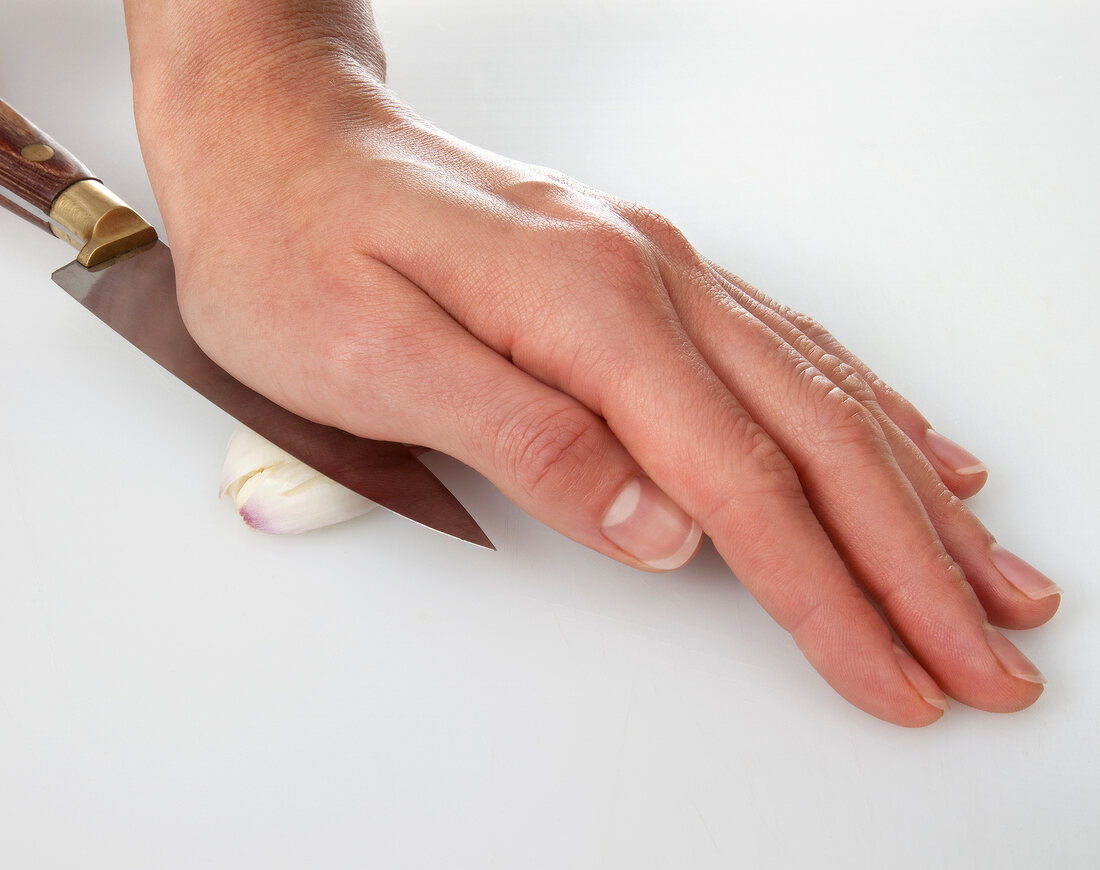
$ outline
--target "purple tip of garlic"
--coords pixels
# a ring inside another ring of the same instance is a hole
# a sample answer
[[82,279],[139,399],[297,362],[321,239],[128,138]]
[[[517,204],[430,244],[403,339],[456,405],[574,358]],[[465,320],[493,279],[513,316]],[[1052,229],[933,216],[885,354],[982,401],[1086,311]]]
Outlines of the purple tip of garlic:
[[335,482],[306,465],[241,424],[235,431],[228,444],[222,475],[219,495],[227,495],[233,499],[240,515],[250,527],[269,534],[296,534],[352,519],[376,508],[377,504]]

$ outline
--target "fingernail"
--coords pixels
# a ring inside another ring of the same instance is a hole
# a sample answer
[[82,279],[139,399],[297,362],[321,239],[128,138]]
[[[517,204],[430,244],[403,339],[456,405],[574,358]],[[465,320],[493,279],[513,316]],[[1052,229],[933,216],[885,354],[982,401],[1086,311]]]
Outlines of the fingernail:
[[991,557],[994,564],[1006,580],[1029,598],[1037,600],[1054,595],[1060,595],[1063,591],[1058,585],[1022,559],[998,544],[992,544]]
[[912,656],[898,645],[894,643],[894,650],[899,666],[909,682],[927,703],[934,707],[943,711],[947,711],[949,707],[948,699],[932,678]]
[[601,530],[609,540],[654,570],[670,570],[685,564],[695,552],[701,539],[702,531],[700,526],[686,514],[648,478],[640,477],[627,484],[615,499],[602,521]]
[[988,472],[988,467],[975,456],[955,442],[933,429],[928,429],[925,435],[928,445],[937,458],[945,465],[960,475],[968,475]]
[[986,624],[985,631],[990,648],[1005,670],[1011,675],[1019,679],[1038,684],[1045,684],[1047,680],[1034,664],[1028,659],[1002,634],[992,626]]

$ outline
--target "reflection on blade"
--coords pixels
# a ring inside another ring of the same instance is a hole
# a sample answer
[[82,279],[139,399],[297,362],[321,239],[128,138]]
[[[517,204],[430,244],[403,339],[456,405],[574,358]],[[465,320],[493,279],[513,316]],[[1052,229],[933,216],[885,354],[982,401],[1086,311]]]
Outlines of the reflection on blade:
[[423,525],[485,547],[494,548],[484,532],[446,487],[403,445],[360,438],[346,432],[303,419],[241,384],[206,356],[186,331],[176,302],[174,269],[169,249],[159,241],[150,248],[125,260],[92,271],[75,262],[55,272],[52,279],[105,323],[177,377],[245,425],[320,472],[385,507]]

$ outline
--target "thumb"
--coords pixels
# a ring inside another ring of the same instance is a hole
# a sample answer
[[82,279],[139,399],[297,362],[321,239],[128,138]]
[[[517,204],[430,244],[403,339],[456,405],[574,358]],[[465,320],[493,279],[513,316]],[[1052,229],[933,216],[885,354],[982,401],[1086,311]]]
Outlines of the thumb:
[[[699,548],[702,528],[649,479],[602,419],[572,397],[537,380],[476,339],[403,276],[390,271],[384,289],[373,283],[374,298],[399,292],[386,307],[385,323],[373,322],[371,340],[359,343],[374,360],[351,369],[382,374],[383,388],[373,376],[372,399],[364,403],[364,383],[346,385],[340,425],[363,435],[422,444],[453,456],[486,476],[513,502],[544,523],[584,545],[624,563],[653,571],[671,570],[685,564]],[[379,431],[378,400],[387,412],[385,425]],[[373,405],[373,413],[358,415],[348,409]]]
[[684,564],[697,552],[702,528],[648,478],[602,420],[581,404],[505,363],[509,371],[493,373],[500,381],[488,383],[483,393],[472,400],[459,429],[444,433],[445,450],[485,474],[516,504],[551,527],[589,547],[625,563],[655,571],[671,570]]

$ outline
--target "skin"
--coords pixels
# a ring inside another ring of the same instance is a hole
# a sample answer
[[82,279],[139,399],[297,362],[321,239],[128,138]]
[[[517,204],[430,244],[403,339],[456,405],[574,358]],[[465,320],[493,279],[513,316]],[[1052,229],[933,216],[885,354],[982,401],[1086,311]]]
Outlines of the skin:
[[705,258],[662,216],[553,172],[486,152],[432,127],[385,87],[385,60],[368,4],[127,0],[138,134],[176,260],[181,308],[194,337],[213,358],[244,382],[302,415],[369,437],[420,444],[451,454],[484,474],[522,508],[580,543],[637,568],[672,568],[690,558],[703,531],[730,567],[838,693],[874,716],[905,726],[929,725],[943,714],[944,694],[985,711],[1010,712],[1029,706],[1043,690],[1039,673],[993,626],[1026,629],[1049,620],[1060,602],[1057,586],[1001,548],[962,502],[987,479],[976,459],[937,438],[922,415],[811,319],[788,309]]

